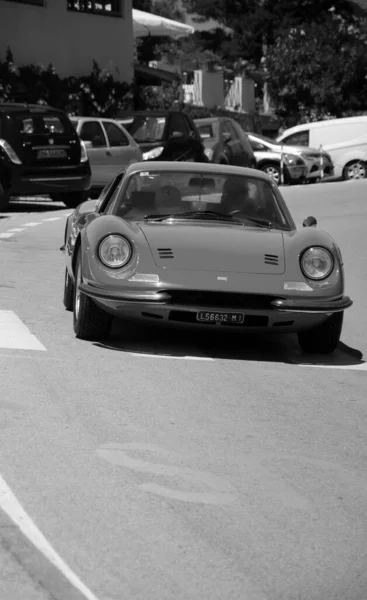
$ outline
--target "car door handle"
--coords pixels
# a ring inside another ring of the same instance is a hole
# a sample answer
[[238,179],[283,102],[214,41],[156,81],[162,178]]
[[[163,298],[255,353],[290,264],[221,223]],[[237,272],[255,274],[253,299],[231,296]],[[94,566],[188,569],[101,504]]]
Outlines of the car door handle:
[[110,151],[106,151],[106,155],[108,156],[112,156],[112,153]]

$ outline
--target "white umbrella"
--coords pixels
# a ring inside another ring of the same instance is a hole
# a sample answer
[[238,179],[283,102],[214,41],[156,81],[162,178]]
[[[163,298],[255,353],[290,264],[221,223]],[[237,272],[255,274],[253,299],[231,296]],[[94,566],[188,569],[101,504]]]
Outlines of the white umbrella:
[[194,27],[169,19],[135,9],[133,9],[133,25],[134,37],[161,36],[167,36],[175,39],[193,34],[195,30]]

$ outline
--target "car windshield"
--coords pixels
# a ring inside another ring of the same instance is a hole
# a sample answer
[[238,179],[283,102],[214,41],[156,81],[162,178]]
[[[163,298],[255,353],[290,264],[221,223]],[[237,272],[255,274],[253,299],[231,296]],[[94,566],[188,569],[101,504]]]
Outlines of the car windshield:
[[265,180],[251,176],[228,174],[202,173],[195,171],[147,171],[136,172],[129,179],[127,185],[123,184],[116,192],[113,212],[127,220],[158,220],[162,221],[172,218],[179,220],[207,220],[239,223],[244,226],[271,227],[281,229],[291,229],[290,222],[282,207],[282,200],[275,186]]
[[166,121],[164,116],[160,117],[145,115],[136,116],[119,120],[122,126],[127,130],[137,143],[157,142],[162,140]]
[[275,139],[264,136],[256,133],[257,134],[250,133],[249,135],[257,139],[273,145],[276,146],[280,146],[281,144]]

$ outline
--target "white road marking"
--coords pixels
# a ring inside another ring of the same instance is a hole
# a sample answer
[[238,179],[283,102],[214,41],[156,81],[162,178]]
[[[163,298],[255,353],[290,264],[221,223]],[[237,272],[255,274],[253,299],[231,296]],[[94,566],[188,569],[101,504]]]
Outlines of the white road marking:
[[47,350],[29,330],[26,326],[13,311],[5,310],[0,310],[0,348],[45,351]]
[[0,238],[3,238],[4,239],[12,237],[15,234],[11,232],[6,232],[4,233],[0,233]]
[[87,600],[99,600],[94,594],[79,578],[57,553],[44,536],[23,508],[5,481],[0,474],[0,508],[15,524],[27,538],[62,574],[75,588],[81,592]]
[[165,359],[184,360],[207,361],[215,362],[215,359],[209,357],[193,356],[177,356],[167,355],[151,354],[137,353],[132,352],[128,353],[132,356],[135,356],[151,358],[161,358]]
[[20,232],[24,231],[24,228],[13,228],[8,230],[10,232]]
[[61,217],[52,217],[54,218],[49,218],[41,220],[44,222],[48,222],[60,220],[63,218]]
[[33,227],[38,225],[42,223],[39,222],[29,222],[31,223],[26,223],[25,226],[28,227]]

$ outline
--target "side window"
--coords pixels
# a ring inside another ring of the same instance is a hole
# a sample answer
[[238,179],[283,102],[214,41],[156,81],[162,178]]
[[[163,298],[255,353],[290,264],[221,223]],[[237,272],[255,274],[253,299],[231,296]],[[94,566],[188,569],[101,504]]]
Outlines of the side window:
[[105,129],[110,146],[112,147],[129,146],[129,141],[124,133],[118,126],[113,123],[106,121],[102,121],[103,125]]
[[283,139],[281,143],[289,145],[293,145],[308,146],[309,144],[309,130],[305,130],[291,135]]
[[97,121],[88,121],[83,123],[80,132],[80,136],[83,141],[91,142],[93,147],[105,147],[107,146],[104,132],[99,122]]
[[102,191],[97,202],[96,209],[97,212],[101,213],[105,212],[108,206],[115,198],[115,193],[116,189],[120,187],[120,184],[124,176],[125,171],[118,174],[112,181],[108,183]]
[[173,114],[170,119],[169,132],[169,136],[171,136],[173,132],[179,132],[186,136],[190,133],[189,132],[186,120],[184,116],[177,114]]

